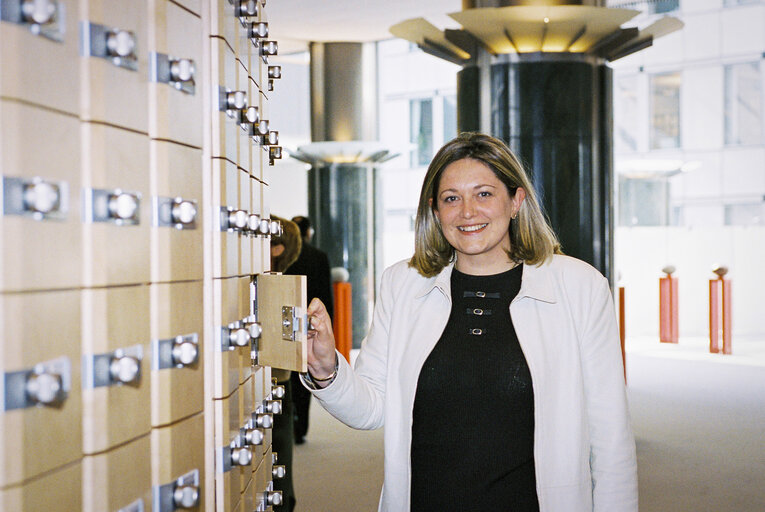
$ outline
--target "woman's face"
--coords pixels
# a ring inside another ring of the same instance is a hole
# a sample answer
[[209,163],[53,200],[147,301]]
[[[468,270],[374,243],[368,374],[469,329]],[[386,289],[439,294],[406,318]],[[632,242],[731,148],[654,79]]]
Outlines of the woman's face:
[[508,190],[484,162],[467,158],[452,163],[445,168],[440,180],[434,212],[440,223],[444,236],[457,253],[456,268],[463,272],[477,275],[498,273],[510,268],[514,265],[509,259],[506,252],[510,247],[509,227],[511,218],[519,209],[525,195],[524,189],[518,188],[512,198]]

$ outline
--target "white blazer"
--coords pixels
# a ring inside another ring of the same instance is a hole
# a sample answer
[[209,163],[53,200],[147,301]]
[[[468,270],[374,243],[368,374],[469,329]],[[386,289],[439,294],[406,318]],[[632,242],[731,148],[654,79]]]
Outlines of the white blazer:
[[[556,255],[541,266],[524,265],[520,292],[510,305],[510,314],[533,380],[535,428],[534,451],[537,491],[541,512],[638,512],[637,469],[634,439],[627,409],[620,345],[611,293],[606,279],[590,265],[571,257]],[[333,416],[355,429],[374,429],[385,425],[384,483],[378,510],[388,512],[408,511],[410,503],[410,452],[413,403],[421,367],[443,332],[451,310],[450,265],[434,278],[424,278],[403,260],[384,271],[369,333],[363,343],[353,371],[342,356],[336,378],[327,388],[311,391]],[[459,457],[459,450],[471,448],[455,446],[455,457]]]

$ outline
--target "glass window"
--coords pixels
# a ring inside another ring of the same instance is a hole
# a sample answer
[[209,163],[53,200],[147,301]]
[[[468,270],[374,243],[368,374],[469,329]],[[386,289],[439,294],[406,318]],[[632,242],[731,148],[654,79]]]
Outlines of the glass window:
[[724,0],[724,6],[727,7],[735,6],[739,5],[756,4],[761,2],[763,0]]
[[731,204],[725,205],[725,225],[731,225],[756,226],[765,225],[765,202],[755,203]]
[[632,178],[624,176],[619,176],[619,210],[618,221],[620,226],[664,226],[670,224],[669,189],[669,181],[665,178]]
[[456,96],[444,96],[443,107],[444,130],[443,139],[445,143],[457,136],[457,117]]
[[619,78],[615,81],[614,102],[614,148],[616,153],[633,152],[637,150],[638,105],[637,88],[637,76],[625,76]]
[[433,155],[433,103],[432,99],[419,99],[415,100],[410,100],[410,142],[413,148],[410,154],[411,167],[427,166]]
[[650,88],[651,116],[650,139],[651,149],[680,148],[680,96],[681,76],[679,72],[667,73],[652,75]]
[[759,144],[762,140],[762,121],[763,117],[762,102],[762,86],[759,62],[752,62],[725,66],[725,141],[727,145]]
[[607,2],[607,7],[617,8],[634,9],[643,11],[650,14],[665,13],[677,10],[679,7],[679,0],[611,0]]

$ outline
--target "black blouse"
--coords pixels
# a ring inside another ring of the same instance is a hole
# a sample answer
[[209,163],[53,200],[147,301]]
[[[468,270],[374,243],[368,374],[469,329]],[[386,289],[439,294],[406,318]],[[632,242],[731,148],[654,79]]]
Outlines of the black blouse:
[[444,332],[422,367],[417,386],[413,411],[411,458],[411,511],[482,511],[538,511],[533,458],[534,409],[531,377],[509,314],[509,305],[520,289],[522,270],[520,266],[500,274],[487,276],[466,275],[454,269],[451,278],[452,310]]

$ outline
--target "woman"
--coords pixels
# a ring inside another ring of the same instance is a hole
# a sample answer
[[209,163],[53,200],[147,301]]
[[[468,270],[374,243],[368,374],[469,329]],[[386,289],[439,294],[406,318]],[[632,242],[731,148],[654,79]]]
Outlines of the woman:
[[587,263],[562,255],[556,238],[547,223],[521,164],[501,141],[485,135],[466,133],[447,143],[434,158],[424,180],[416,218],[414,256],[385,270],[371,327],[353,369],[337,355],[327,311],[318,300],[308,306],[312,327],[308,342],[308,371],[303,380],[330,413],[353,428],[370,429],[385,425],[385,478],[379,509],[392,512],[429,510],[524,511],[637,511],[636,451],[628,417],[618,336],[610,290],[606,279]]

